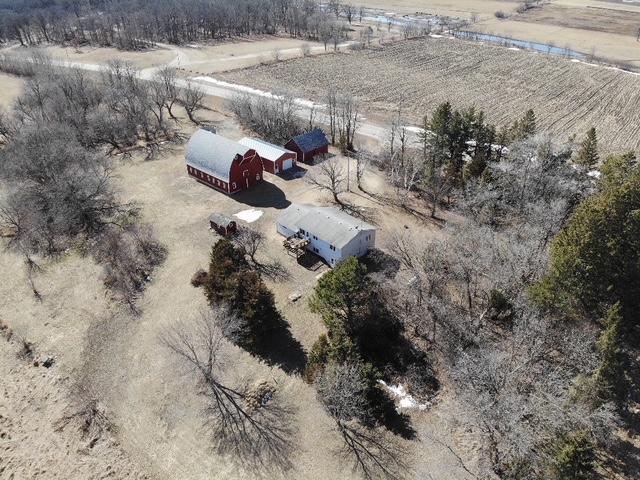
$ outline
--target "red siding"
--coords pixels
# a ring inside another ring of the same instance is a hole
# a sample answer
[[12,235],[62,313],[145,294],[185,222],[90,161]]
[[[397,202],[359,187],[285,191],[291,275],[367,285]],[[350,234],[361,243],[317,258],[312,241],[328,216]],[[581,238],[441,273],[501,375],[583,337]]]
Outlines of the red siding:
[[[289,159],[293,160],[293,164],[295,164],[297,157],[297,153],[291,152],[293,153],[286,153],[282,155],[275,161],[268,160],[266,159],[262,159],[264,170],[269,173],[274,174],[283,172],[283,166],[285,161]],[[277,164],[277,173],[275,170]]]
[[244,190],[253,186],[262,180],[263,176],[263,167],[262,160],[254,150],[249,150],[243,158],[237,157],[232,163],[229,174],[229,183],[220,179],[201,171],[194,167],[187,165],[187,170],[189,175],[201,183],[220,191],[231,194]]
[[286,149],[296,152],[298,161],[306,163],[312,162],[315,156],[328,153],[328,146],[321,147],[305,153],[299,147],[293,140],[290,140],[285,146]]
[[262,181],[263,175],[263,165],[262,160],[254,150],[249,150],[242,159],[236,158],[232,164],[229,175],[230,187],[229,193],[234,193],[249,188]]

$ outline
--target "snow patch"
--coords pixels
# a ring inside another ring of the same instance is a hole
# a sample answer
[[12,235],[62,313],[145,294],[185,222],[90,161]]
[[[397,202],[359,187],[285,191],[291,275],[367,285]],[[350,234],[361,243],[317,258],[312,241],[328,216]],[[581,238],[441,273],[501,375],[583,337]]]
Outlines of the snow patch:
[[592,170],[587,172],[587,175],[590,177],[598,179],[601,177],[601,172],[597,170]]
[[515,47],[509,47],[508,50],[516,51],[520,51],[522,49]]
[[385,382],[378,379],[378,383],[382,385],[397,401],[397,409],[416,409],[422,411],[426,410],[431,405],[428,403],[421,403],[408,393],[404,386],[400,385],[389,385]]
[[[257,89],[243,85],[236,84],[223,81],[207,76],[193,77],[194,80],[212,84],[236,91],[275,99],[280,98],[279,96],[273,93]],[[298,105],[309,108],[315,107],[317,108],[322,106],[312,101],[295,97],[294,102]]]
[[263,215],[263,211],[254,209],[247,209],[249,210],[244,210],[233,215],[234,216],[248,223],[252,223],[256,221]]

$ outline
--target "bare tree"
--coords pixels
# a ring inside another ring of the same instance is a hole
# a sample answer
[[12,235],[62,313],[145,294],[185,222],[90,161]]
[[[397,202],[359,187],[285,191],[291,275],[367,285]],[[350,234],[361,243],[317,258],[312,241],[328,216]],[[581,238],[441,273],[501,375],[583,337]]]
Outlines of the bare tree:
[[163,93],[165,100],[165,107],[169,115],[173,120],[177,120],[173,112],[174,105],[179,102],[180,96],[180,91],[177,85],[177,78],[176,69],[172,67],[162,67],[158,71],[154,80],[162,85]]
[[279,144],[283,144],[303,131],[302,125],[298,116],[298,107],[294,98],[288,95],[280,95],[272,98],[260,97],[255,97],[248,95],[238,95],[230,100],[230,107],[243,125],[269,141]]
[[340,94],[337,99],[337,128],[339,144],[344,151],[354,151],[354,140],[359,125],[358,120],[359,102],[357,98],[349,94]]
[[196,124],[200,123],[194,117],[195,112],[204,108],[203,102],[205,95],[204,91],[199,87],[190,81],[188,81],[186,87],[180,90],[179,97],[179,101],[185,110],[191,122]]
[[401,148],[390,160],[389,174],[391,182],[395,189],[398,200],[401,206],[405,207],[410,194],[416,187],[421,178],[421,174],[423,166],[418,152],[411,150],[405,150],[406,131],[403,127],[400,131],[400,140]]
[[266,239],[263,233],[248,227],[244,227],[233,238],[233,242],[243,250],[253,263],[255,265],[259,265],[255,257],[258,252],[265,246]]
[[310,185],[320,190],[326,191],[331,193],[335,202],[341,204],[338,195],[343,192],[346,180],[344,169],[337,159],[331,158],[322,162],[319,166],[318,173],[314,173],[305,177]]
[[292,446],[293,433],[289,425],[291,410],[278,405],[278,397],[273,387],[261,388],[252,391],[226,386],[220,379],[220,373],[226,361],[226,343],[222,325],[230,323],[227,309],[203,311],[195,320],[180,322],[164,334],[160,341],[196,376],[197,381],[203,385],[202,393],[207,399],[208,406],[207,411],[212,428],[214,443],[223,452],[232,452],[237,455],[245,467],[247,463],[253,463],[257,467],[288,469],[291,465],[289,457]]
[[363,190],[362,181],[370,165],[370,161],[368,153],[360,152],[356,157],[356,176],[357,186],[359,190]]
[[118,227],[111,228],[100,239],[94,253],[96,260],[104,266],[104,283],[112,292],[134,312],[137,312],[136,301],[144,289],[154,268],[163,262],[166,257],[166,248],[154,237],[150,226],[138,225],[123,230]]
[[365,479],[388,478],[400,478],[407,473],[407,467],[403,460],[402,448],[381,429],[374,429],[370,427],[373,415],[367,395],[372,387],[364,374],[360,365],[354,362],[347,362],[342,364],[329,364],[318,378],[316,384],[319,399],[334,421],[343,441],[342,454],[353,461],[354,467]]

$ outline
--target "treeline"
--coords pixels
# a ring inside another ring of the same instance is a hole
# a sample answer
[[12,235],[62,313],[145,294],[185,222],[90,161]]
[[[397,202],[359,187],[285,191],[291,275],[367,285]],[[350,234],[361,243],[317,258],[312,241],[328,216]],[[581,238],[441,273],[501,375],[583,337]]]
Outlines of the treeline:
[[151,81],[141,80],[137,71],[127,64],[113,62],[97,77],[80,70],[55,68],[45,57],[39,56],[27,61],[16,62],[3,58],[0,67],[27,76],[23,94],[16,98],[12,112],[0,113],[0,180],[6,188],[0,202],[0,225],[12,234],[11,245],[24,255],[31,272],[36,264],[34,258],[45,259],[78,248],[83,254],[90,253],[105,266],[104,284],[121,300],[135,309],[135,301],[144,288],[154,267],[163,260],[165,252],[148,227],[137,223],[137,205],[121,201],[114,185],[110,155],[140,148],[153,152],[164,142],[175,138],[176,105],[184,106],[189,117],[193,116],[192,106],[201,106],[202,93],[195,87],[178,88],[173,70],[164,69]]
[[78,45],[86,44],[116,47],[122,49],[141,49],[153,42],[164,42],[179,44],[258,34],[273,34],[283,32],[293,36],[328,41],[335,35],[344,36],[343,28],[336,28],[336,18],[322,10],[317,0],[42,0],[36,1],[2,0],[0,4],[0,42],[18,42],[22,45],[37,45],[45,42]]
[[481,434],[483,469],[502,478],[596,478],[602,454],[615,456],[617,451],[615,431],[637,400],[637,354],[639,279],[638,166],[633,153],[611,156],[600,162],[595,128],[588,131],[582,143],[561,142],[537,132],[534,113],[528,110],[516,123],[500,130],[486,122],[482,113],[472,109],[456,110],[444,103],[425,119],[418,143],[412,143],[402,121],[396,121],[389,150],[381,157],[404,207],[411,208],[409,201],[417,193],[434,212],[445,203],[464,219],[448,222],[446,239],[427,239],[402,232],[389,245],[411,280],[410,287],[392,293],[407,330],[415,332],[415,341],[433,347],[455,388],[462,422]]

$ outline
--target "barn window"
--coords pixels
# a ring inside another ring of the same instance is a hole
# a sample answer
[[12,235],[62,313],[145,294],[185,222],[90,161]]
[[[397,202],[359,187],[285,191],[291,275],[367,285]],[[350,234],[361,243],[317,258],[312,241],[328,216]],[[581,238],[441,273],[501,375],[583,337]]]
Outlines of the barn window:
[[234,181],[232,184],[232,188],[235,189],[236,188],[236,184]]
[[256,180],[260,180],[260,174],[256,174]]

